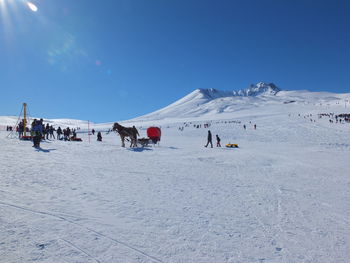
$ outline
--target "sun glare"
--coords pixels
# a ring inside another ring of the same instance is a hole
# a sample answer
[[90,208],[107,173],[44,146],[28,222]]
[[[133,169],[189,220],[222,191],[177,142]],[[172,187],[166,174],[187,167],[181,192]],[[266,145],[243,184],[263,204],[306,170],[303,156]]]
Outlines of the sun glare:
[[37,12],[38,10],[37,6],[30,2],[27,2],[27,5],[30,9],[31,10],[34,12]]
[[[38,11],[38,7],[34,3],[30,2],[35,0],[0,0],[0,29],[2,29],[7,39],[14,37],[14,33],[16,28],[23,26],[22,21],[22,17],[30,12],[36,13]],[[40,16],[34,15],[40,20]]]
[[12,0],[0,0],[0,11],[2,14],[2,16],[7,15],[6,13],[7,13],[11,10],[9,9],[16,10],[17,8],[17,4],[19,4],[21,2],[25,4],[31,11],[36,12],[38,11],[38,7],[33,3],[25,0],[19,2]]

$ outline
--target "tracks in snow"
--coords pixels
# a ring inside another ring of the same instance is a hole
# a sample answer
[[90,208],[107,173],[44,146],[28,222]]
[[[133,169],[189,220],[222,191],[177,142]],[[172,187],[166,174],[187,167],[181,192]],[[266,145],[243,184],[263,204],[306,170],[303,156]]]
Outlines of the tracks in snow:
[[[54,214],[49,212],[45,212],[24,207],[4,202],[0,202],[0,205],[9,207],[17,209],[35,214],[43,215],[53,217],[62,221],[64,221],[74,225],[79,226],[79,227],[111,241],[115,243],[123,246],[127,248],[132,251],[142,255],[155,262],[162,263],[164,262],[162,260],[147,253],[137,248],[117,239],[108,236],[102,233],[88,227],[86,227],[71,220],[59,215]],[[97,263],[102,263],[88,253],[67,240],[61,239],[62,240],[69,244],[76,249],[80,251],[84,254],[94,259]]]

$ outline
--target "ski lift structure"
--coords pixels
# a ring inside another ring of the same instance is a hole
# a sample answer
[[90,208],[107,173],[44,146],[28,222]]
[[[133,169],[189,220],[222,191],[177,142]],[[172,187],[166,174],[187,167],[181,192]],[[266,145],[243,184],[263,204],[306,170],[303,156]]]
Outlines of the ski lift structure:
[[[18,131],[19,133],[19,139],[22,140],[29,141],[27,140],[32,140],[33,137],[30,135],[29,124],[30,123],[28,115],[27,103],[23,103],[21,111],[18,117],[18,119],[14,127],[16,129],[13,129],[9,135],[6,137],[14,137],[14,132]],[[21,127],[23,123],[23,131],[18,130],[20,129],[19,125],[22,121]]]
[[20,139],[23,140],[32,140],[32,136],[31,135],[27,135],[27,132],[29,132],[29,128],[27,128],[29,123],[28,119],[27,118],[27,103],[23,103],[23,134]]

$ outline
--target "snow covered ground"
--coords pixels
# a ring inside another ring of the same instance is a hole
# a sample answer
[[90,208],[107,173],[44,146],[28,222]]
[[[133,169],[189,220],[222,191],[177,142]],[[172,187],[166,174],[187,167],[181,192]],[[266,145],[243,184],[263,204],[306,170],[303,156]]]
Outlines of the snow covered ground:
[[[226,262],[235,263],[258,262],[350,262],[350,124],[330,123],[327,118],[318,119],[314,114],[335,111],[339,113],[347,109],[337,103],[321,106],[314,103],[286,104],[270,102],[247,107],[237,112],[192,118],[163,119],[159,123],[150,119],[133,123],[141,128],[141,137],[146,136],[145,127],[153,123],[162,125],[162,139],[159,146],[132,149],[120,147],[120,139],[115,133],[103,134],[103,142],[98,142],[92,136],[90,144],[86,133],[82,133],[83,142],[43,141],[40,150],[32,149],[32,143],[8,137],[5,131],[0,132],[0,262],[8,263],[27,262],[67,262],[71,263],[100,262]],[[205,148],[207,129],[202,128],[204,123],[209,123],[213,135],[219,134],[223,145],[230,142],[239,144],[240,148]],[[107,129],[111,124],[96,125],[95,128]],[[247,131],[242,128],[243,124],[247,124]],[[257,129],[253,130],[253,124],[257,124]],[[201,128],[193,127],[200,124]]]

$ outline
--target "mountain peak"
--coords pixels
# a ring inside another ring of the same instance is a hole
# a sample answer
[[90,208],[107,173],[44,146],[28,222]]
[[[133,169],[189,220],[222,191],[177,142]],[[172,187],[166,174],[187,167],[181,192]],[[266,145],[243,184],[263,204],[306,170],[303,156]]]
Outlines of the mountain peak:
[[282,89],[279,89],[276,85],[272,83],[268,83],[260,82],[254,85],[253,83],[249,88],[242,90],[234,91],[233,94],[233,96],[249,96],[268,95],[276,95]]
[[212,88],[208,89],[198,89],[194,90],[191,94],[191,97],[195,97],[205,99],[214,99],[224,97],[241,96],[245,97],[247,96],[270,95],[275,95],[282,90],[278,88],[275,84],[271,83],[258,82],[260,83],[250,85],[250,87],[249,88],[236,91],[222,91],[215,89]]

